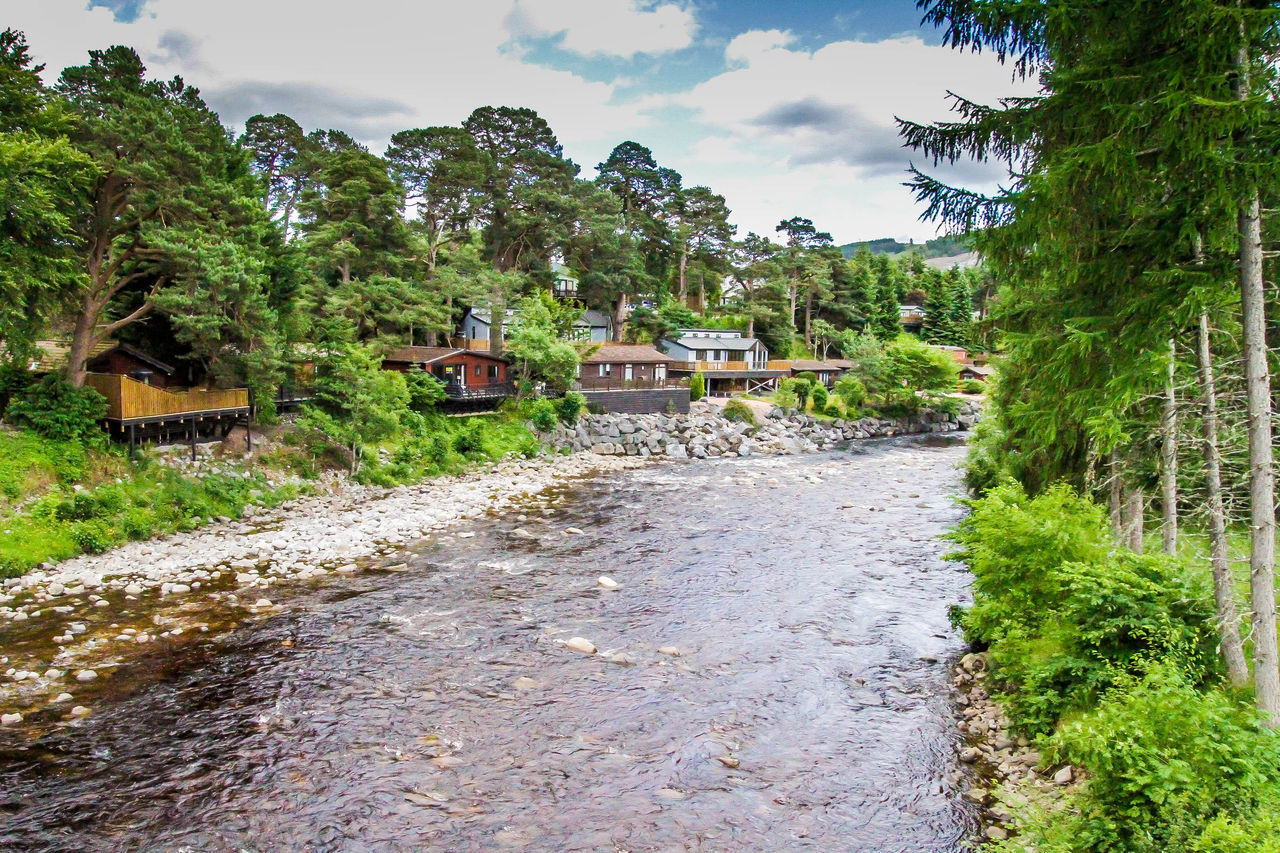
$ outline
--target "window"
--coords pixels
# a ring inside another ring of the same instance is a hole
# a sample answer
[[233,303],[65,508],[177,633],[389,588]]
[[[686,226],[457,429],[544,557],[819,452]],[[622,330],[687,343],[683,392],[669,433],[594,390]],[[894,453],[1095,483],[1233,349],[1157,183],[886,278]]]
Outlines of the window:
[[499,376],[499,365],[489,365],[488,376],[491,379],[497,379]]
[[624,380],[629,381],[633,379],[633,365],[628,363],[629,364],[625,364],[624,371]]
[[478,364],[474,368],[474,376],[478,377],[482,376],[482,365]]
[[600,364],[598,367],[598,377],[604,377],[607,375],[606,370],[606,365]]

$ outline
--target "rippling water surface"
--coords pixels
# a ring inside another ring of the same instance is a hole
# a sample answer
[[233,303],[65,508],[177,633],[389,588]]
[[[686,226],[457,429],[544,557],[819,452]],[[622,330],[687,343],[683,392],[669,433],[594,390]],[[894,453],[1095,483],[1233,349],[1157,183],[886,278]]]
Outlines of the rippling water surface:
[[[407,571],[370,573],[298,593],[294,610],[158,659],[84,723],[26,741],[5,741],[0,757],[0,849],[102,851],[488,851],[959,851],[973,820],[957,794],[947,659],[961,648],[945,617],[947,606],[965,594],[966,580],[935,537],[957,518],[959,444],[906,438],[832,454],[657,465],[539,496],[517,518],[484,519],[473,536],[422,544]],[[601,653],[578,654],[562,644],[576,635],[591,640]],[[600,574],[617,579],[616,591],[597,588]]]

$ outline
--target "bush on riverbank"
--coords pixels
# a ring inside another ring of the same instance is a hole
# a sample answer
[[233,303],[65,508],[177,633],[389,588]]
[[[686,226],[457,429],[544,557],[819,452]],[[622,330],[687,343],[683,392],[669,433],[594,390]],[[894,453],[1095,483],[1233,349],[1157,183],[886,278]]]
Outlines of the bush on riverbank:
[[1221,687],[1211,592],[1181,562],[1159,555],[1138,555],[1113,545],[1103,509],[1066,486],[1053,486],[1034,498],[1008,480],[972,502],[972,512],[950,536],[961,547],[952,557],[967,561],[974,574],[974,605],[954,614],[970,641],[989,646],[991,690],[1019,729],[1042,736],[1041,748],[1055,763],[1071,763],[1088,771],[1084,783],[1056,804],[1033,806],[1020,815],[1017,836],[1000,844],[999,849],[1048,853],[1189,851],[1199,853],[1280,849],[1280,823],[1271,810],[1280,799],[1280,744],[1275,733],[1264,729],[1249,700]]
[[19,576],[42,562],[65,559],[83,553],[98,553],[130,540],[140,540],[171,532],[193,529],[218,516],[238,517],[248,503],[273,504],[298,494],[296,487],[273,487],[262,474],[243,476],[233,473],[210,473],[198,478],[189,477],[155,463],[143,461],[132,468],[127,477],[90,488],[61,486],[43,495],[6,520],[0,532],[0,576]]

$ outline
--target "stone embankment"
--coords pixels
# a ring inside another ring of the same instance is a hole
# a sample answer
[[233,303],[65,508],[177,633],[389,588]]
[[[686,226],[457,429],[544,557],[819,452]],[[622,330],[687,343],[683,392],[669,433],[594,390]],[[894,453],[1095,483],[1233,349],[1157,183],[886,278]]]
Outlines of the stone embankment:
[[1011,832],[1013,812],[1031,800],[1042,801],[1053,798],[1076,781],[1076,770],[1070,765],[1045,765],[1043,756],[1026,737],[1012,732],[1011,723],[987,691],[988,661],[986,653],[970,653],[963,656],[952,671],[953,682],[959,690],[957,727],[963,738],[959,754],[960,761],[972,768],[971,783],[964,796],[981,808],[982,840],[999,841],[1008,838]]
[[552,446],[610,456],[656,456],[706,458],[760,454],[789,454],[828,450],[846,441],[899,435],[955,431],[972,427],[978,417],[978,404],[966,400],[956,415],[924,410],[918,416],[894,420],[867,417],[855,420],[826,420],[771,407],[759,421],[758,426],[725,418],[717,407],[701,401],[694,404],[688,415],[649,414],[645,415],[606,414],[582,416],[575,428],[559,427],[546,437]]

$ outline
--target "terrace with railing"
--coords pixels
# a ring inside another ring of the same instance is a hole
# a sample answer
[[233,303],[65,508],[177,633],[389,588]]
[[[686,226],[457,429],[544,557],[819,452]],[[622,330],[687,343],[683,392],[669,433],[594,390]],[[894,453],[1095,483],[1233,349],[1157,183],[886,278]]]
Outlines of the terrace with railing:
[[177,420],[202,416],[247,414],[249,407],[248,389],[211,389],[197,388],[178,390],[157,388],[123,375],[90,373],[86,377],[85,384],[104,396],[108,404],[107,420],[125,423],[135,423]]

